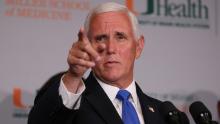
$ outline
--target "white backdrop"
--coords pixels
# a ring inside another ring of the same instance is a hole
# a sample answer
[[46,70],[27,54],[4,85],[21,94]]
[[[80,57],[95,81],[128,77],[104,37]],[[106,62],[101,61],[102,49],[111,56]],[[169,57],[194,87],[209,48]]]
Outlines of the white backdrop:
[[[130,8],[135,11],[141,24],[140,27],[145,37],[145,47],[141,58],[136,62],[135,77],[146,93],[161,100],[171,100],[177,106],[191,117],[188,112],[188,107],[193,101],[198,100],[203,101],[211,111],[215,120],[219,120],[217,109],[217,104],[220,100],[220,31],[219,23],[220,3],[218,0],[189,0],[185,1],[171,0],[162,0],[154,1],[154,12],[147,15],[143,13],[149,9],[148,5],[152,0],[146,0],[142,1],[136,0],[121,1],[119,3],[125,4],[130,2]],[[89,9],[101,2],[97,0],[64,0],[58,2],[57,0],[39,0],[34,2],[31,0],[0,0],[0,85],[0,124],[25,124],[27,120],[27,115],[33,103],[37,88],[38,90],[44,82],[53,75],[68,68],[66,61],[68,51],[72,44],[77,38],[77,33],[80,27],[83,26],[83,21]],[[178,4],[180,8],[171,12],[171,7]],[[160,16],[155,12],[160,6]],[[111,0],[102,0],[104,2]],[[186,11],[183,11],[184,6]]]

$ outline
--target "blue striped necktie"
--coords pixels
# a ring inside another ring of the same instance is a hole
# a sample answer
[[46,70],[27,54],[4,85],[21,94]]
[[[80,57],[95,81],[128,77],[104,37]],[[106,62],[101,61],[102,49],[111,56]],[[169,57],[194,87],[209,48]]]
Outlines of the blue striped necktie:
[[137,113],[134,107],[130,101],[129,100],[130,94],[131,96],[130,92],[129,92],[126,90],[119,90],[116,96],[116,98],[120,100],[122,103],[122,119],[124,124],[140,124],[140,121],[139,121]]

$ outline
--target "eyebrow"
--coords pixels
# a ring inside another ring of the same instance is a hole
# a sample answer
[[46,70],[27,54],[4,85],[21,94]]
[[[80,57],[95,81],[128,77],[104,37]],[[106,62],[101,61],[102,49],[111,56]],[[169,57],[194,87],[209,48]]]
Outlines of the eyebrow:
[[[102,34],[98,34],[94,36],[95,39],[102,38],[109,38],[109,35],[104,33]],[[123,36],[127,37],[128,35],[124,32],[116,31],[115,30],[114,35],[119,36]]]
[[115,34],[118,35],[125,35],[125,33],[123,32],[119,32],[117,30]]
[[123,32],[116,31],[115,34],[119,36],[123,36],[127,37],[127,34]]
[[110,37],[106,34],[99,34],[94,37],[95,39],[102,38],[106,38]]

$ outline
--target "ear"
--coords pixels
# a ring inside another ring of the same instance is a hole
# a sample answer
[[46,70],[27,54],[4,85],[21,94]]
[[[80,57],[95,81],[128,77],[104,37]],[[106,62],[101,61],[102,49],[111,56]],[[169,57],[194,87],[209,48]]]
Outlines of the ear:
[[137,39],[136,46],[136,58],[137,60],[140,56],[144,47],[144,44],[145,40],[143,35],[142,34],[138,40]]

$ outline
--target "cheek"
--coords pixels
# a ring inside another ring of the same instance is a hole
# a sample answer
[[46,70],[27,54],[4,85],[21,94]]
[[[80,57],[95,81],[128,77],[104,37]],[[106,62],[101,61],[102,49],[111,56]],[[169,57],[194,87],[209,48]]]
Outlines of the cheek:
[[120,54],[122,61],[124,61],[126,63],[130,63],[134,61],[136,55],[136,51],[134,47],[132,47],[121,51]]

